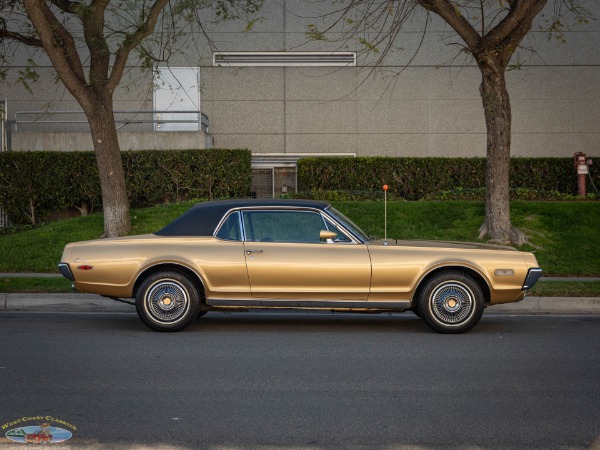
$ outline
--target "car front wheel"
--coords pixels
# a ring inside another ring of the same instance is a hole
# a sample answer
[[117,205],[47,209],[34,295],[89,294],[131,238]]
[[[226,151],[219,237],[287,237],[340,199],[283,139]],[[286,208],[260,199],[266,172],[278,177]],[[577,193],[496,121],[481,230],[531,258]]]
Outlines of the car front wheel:
[[199,316],[200,296],[197,286],[185,275],[176,271],[161,271],[151,275],[143,281],[138,290],[136,297],[136,306],[137,312],[142,322],[150,328],[157,331],[178,331],[186,327]]
[[484,305],[484,296],[481,288],[477,282],[470,276],[461,272],[448,270],[439,273],[427,280],[420,292],[417,306],[419,314],[431,329],[443,333],[460,333],[468,331],[478,323],[483,313]]

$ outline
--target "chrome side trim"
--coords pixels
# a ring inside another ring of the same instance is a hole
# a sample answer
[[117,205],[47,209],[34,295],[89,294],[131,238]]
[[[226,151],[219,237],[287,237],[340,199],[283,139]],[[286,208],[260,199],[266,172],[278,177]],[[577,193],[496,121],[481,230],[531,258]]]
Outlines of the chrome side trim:
[[528,273],[523,285],[522,289],[524,290],[528,290],[534,286],[541,276],[543,271],[539,268],[531,268],[533,269],[529,269]]
[[381,309],[390,310],[404,311],[411,308],[411,302],[407,300],[403,301],[399,301],[383,302],[379,301],[375,302],[367,301],[310,301],[294,300],[241,300],[219,299],[207,299],[207,305],[216,307],[275,308],[319,309],[334,310],[339,309],[350,310],[354,309],[369,310]]

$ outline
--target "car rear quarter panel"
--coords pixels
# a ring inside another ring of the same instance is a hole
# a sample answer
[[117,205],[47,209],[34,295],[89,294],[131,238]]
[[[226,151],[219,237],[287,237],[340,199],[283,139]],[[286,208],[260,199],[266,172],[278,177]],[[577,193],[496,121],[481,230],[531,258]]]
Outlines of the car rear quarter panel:
[[[104,240],[92,241],[73,244],[71,253],[68,260],[75,275],[75,286],[79,291],[118,297],[133,297],[136,280],[148,270],[154,270],[162,265],[181,265],[193,271],[201,279],[207,295],[223,298],[249,296],[249,288],[243,244],[239,242],[220,241],[210,237],[187,238],[169,237],[161,237],[150,235],[130,239]],[[94,266],[92,270],[77,270],[80,265]]]
[[[134,238],[136,239],[122,239],[112,240],[99,240],[76,243],[72,244],[72,250],[68,260],[75,277],[75,286],[80,292],[97,293],[103,295],[123,297],[129,297],[131,293],[131,287],[137,273],[152,252],[155,246],[151,239]],[[83,271],[83,266],[93,267]]]

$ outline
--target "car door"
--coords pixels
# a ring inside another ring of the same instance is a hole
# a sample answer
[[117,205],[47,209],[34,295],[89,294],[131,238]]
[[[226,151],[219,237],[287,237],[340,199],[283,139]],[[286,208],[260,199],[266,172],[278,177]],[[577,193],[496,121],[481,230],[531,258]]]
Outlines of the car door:
[[304,210],[267,209],[267,210],[243,210],[246,261],[252,297],[265,299],[330,300],[366,300],[369,294],[371,271],[370,257],[366,245],[350,242],[338,242],[320,239],[320,232],[328,229],[323,217],[318,211]]
[[208,294],[212,300],[250,300],[251,296],[246,264],[241,224],[241,217],[239,211],[234,211],[223,220],[215,234],[215,239],[207,242],[197,249],[195,257],[197,263],[203,270],[205,287],[209,290]]

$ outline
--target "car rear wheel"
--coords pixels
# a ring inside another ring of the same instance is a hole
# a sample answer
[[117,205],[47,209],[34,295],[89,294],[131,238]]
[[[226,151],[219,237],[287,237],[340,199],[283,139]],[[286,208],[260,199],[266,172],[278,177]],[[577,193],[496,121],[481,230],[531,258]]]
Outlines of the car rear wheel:
[[136,296],[136,306],[137,312],[142,322],[150,328],[157,331],[178,331],[186,327],[199,316],[200,296],[197,286],[185,275],[176,271],[161,271],[151,275],[142,282]]
[[419,316],[423,318],[429,327],[436,331],[443,333],[460,333],[468,331],[478,323],[483,313],[484,305],[484,296],[481,288],[477,282],[470,276],[461,272],[448,270],[439,273],[427,280],[420,292],[417,305]]

